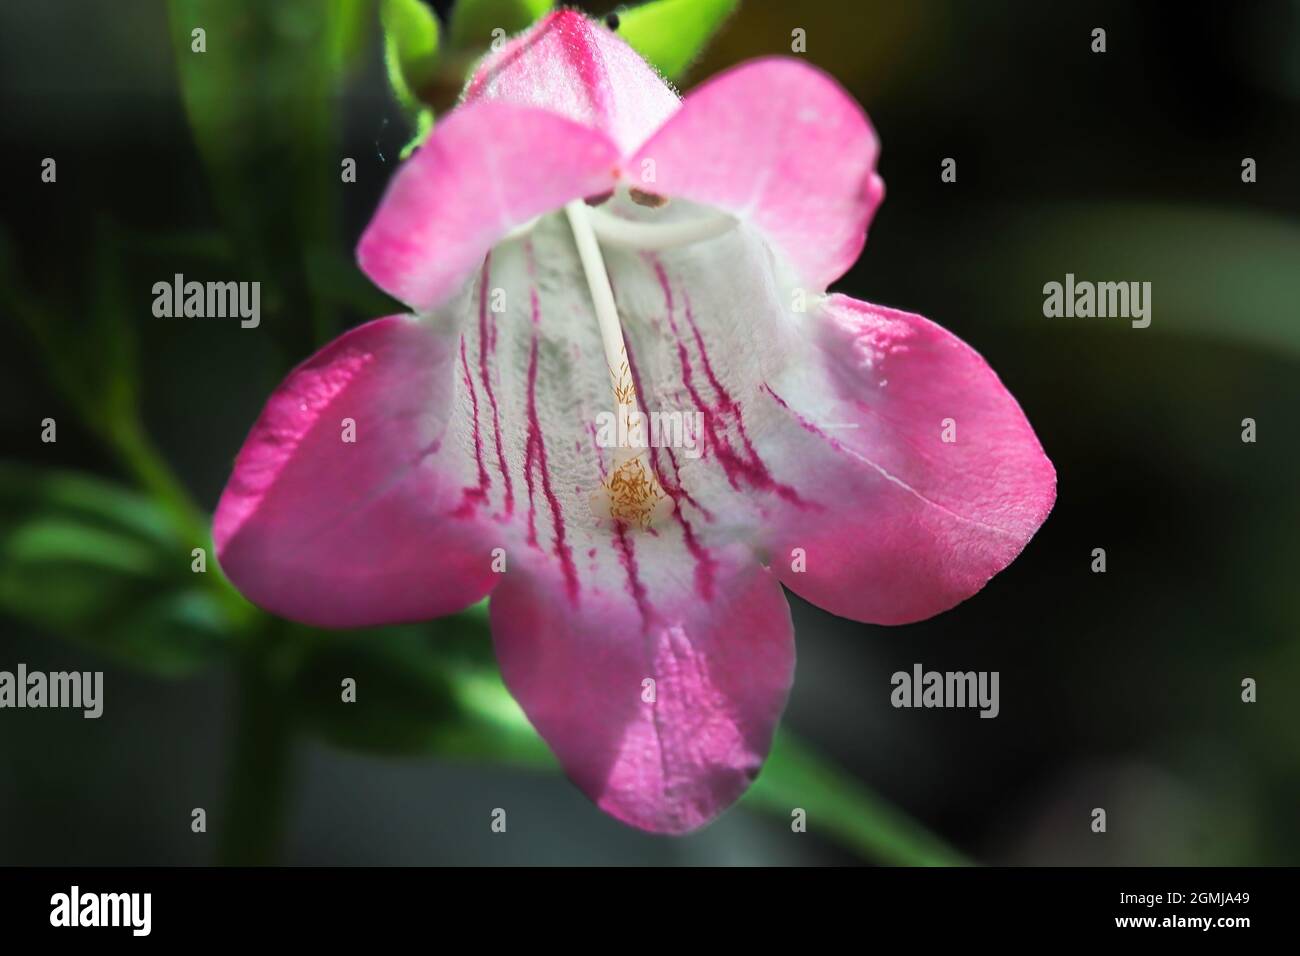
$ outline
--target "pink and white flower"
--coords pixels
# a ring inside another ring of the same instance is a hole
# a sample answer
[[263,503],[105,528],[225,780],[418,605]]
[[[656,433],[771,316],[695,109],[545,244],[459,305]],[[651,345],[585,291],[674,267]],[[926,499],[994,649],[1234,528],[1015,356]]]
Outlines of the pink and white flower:
[[[884,188],[875,171],[878,141],[862,109],[828,76],[801,61],[775,58],[742,64],[680,99],[622,39],[576,12],[552,14],[482,63],[457,107],[395,176],[357,251],[362,269],[413,312],[375,320],[343,335],[289,374],[252,428],[216,512],[214,535],[223,569],[248,598],[276,614],[322,627],[351,627],[438,618],[490,596],[491,629],[504,681],[574,782],[606,812],[641,829],[680,834],[706,824],[738,798],[759,773],[792,682],[795,654],[785,587],[836,615],[890,625],[925,619],[969,597],[1015,558],[1046,517],[1055,497],[1055,473],[1018,404],[974,350],[923,317],[824,292],[857,258]],[[651,408],[703,412],[705,453],[692,459],[666,447],[608,449],[594,439],[597,414],[616,407],[625,419]],[[355,421],[355,443],[341,440],[342,419]],[[957,441],[943,441],[944,419],[956,421]]]

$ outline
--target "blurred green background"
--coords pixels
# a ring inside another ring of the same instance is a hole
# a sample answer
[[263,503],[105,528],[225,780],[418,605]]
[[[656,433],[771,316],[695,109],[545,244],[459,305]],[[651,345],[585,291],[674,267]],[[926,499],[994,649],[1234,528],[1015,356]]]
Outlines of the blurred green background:
[[[287,863],[757,863],[1300,864],[1300,497],[1296,492],[1300,379],[1300,4],[969,3],[958,0],[745,2],[678,82],[681,88],[748,57],[789,51],[792,29],[806,31],[808,59],[834,74],[865,105],[881,137],[887,195],[862,258],[838,289],[932,317],[982,351],[1026,410],[1060,475],[1057,508],[1018,561],[972,600],[926,623],[889,629],[844,622],[794,600],[800,666],[775,756],[742,806],[688,839],[652,838],[607,819],[566,782],[499,684],[481,610],[425,626],[328,635],[269,619],[190,562],[247,428],[284,372],[341,329],[396,309],[357,272],[350,254],[405,146],[449,102],[485,31],[473,15],[442,29],[437,57],[420,11],[356,0],[138,0],[113,4],[55,0],[0,5],[0,151],[5,183],[0,242],[0,669],[104,670],[105,716],[85,721],[77,711],[0,711],[0,864]],[[889,674],[920,661],[928,668],[1000,670],[1002,714],[891,709]],[[262,282],[262,324],[153,318],[151,286],[174,275]],[[1042,317],[1042,285],[1065,276],[1153,283],[1153,324]],[[679,0],[672,31],[639,25],[666,71],[732,4]],[[342,676],[358,679],[358,704],[337,703]],[[207,30],[207,54],[190,54],[191,26]],[[1107,808],[1108,833],[1089,831],[1091,808]],[[808,833],[791,833],[790,808],[807,809]],[[1240,681],[1258,680],[1259,702],[1241,703]],[[356,184],[338,181],[343,157],[357,160]],[[494,807],[508,810],[507,834],[489,831]],[[942,158],[957,158],[957,183],[940,182]],[[57,159],[57,183],[40,182],[42,158]],[[190,832],[194,807],[208,811],[207,833]],[[1258,182],[1241,182],[1242,158],[1257,160]],[[1107,549],[1107,573],[1089,571],[1095,547]],[[1107,53],[1089,51],[1096,26],[1107,29]],[[1256,444],[1239,440],[1245,417],[1259,423]],[[42,419],[57,420],[57,443],[41,442]]]

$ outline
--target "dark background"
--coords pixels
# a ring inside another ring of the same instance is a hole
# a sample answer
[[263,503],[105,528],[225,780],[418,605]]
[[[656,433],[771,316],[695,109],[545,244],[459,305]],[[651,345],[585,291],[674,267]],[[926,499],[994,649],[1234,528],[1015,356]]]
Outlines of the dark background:
[[[800,664],[785,724],[834,765],[967,856],[981,862],[1048,864],[1294,864],[1300,862],[1300,602],[1297,598],[1300,375],[1300,3],[749,2],[681,86],[754,55],[788,51],[792,28],[807,30],[808,59],[833,73],[865,105],[880,136],[887,194],[860,262],[837,289],[932,317],[980,350],[1022,404],[1059,473],[1059,499],[1047,523],[1016,562],[970,602],[923,624],[884,629],[840,620],[794,600]],[[296,677],[250,692],[246,662],[205,604],[185,619],[183,638],[130,612],[190,587],[188,543],[171,554],[179,573],[153,570],[79,620],[70,608],[101,580],[92,560],[76,579],[22,567],[14,536],[33,520],[51,468],[93,473],[165,504],[170,496],[120,409],[138,409],[142,431],[203,510],[214,506],[241,440],[274,383],[328,334],[387,311],[350,260],[409,131],[386,86],[378,30],[365,33],[333,117],[342,117],[336,145],[289,93],[228,139],[227,166],[202,161],[180,91],[167,4],[55,1],[0,5],[0,155],[5,165],[0,259],[0,431],[8,467],[0,519],[0,668],[105,670],[105,716],[92,722],[71,711],[0,711],[0,864],[203,863],[222,858],[223,830],[274,826],[275,859],[296,863],[814,863],[887,860],[828,833],[811,807],[807,835],[750,801],[688,839],[647,837],[602,815],[553,769],[523,769],[471,746],[374,746],[319,723]],[[173,275],[264,280],[262,327],[254,333],[231,320],[155,320],[150,286]],[[928,668],[1001,671],[1001,715],[891,709],[889,674],[919,661]],[[1152,281],[1153,323],[1042,317],[1042,286],[1070,272],[1082,279]],[[269,90],[313,67],[253,32],[240,35],[236,68]],[[293,673],[333,673],[317,653],[364,654],[355,638],[314,638],[266,624],[266,646],[289,647]],[[400,674],[415,717],[431,726],[455,717]],[[328,164],[314,169],[293,150],[319,135]],[[358,160],[358,183],[337,182],[342,156]],[[454,637],[482,664],[483,634]],[[191,808],[208,809],[208,834],[190,832]],[[508,833],[489,832],[493,807],[509,810]],[[1107,808],[1108,833],[1089,831],[1091,808]],[[39,182],[44,156],[58,159],[57,184]],[[940,183],[942,158],[957,158],[958,182]],[[42,444],[39,422],[58,420],[58,443]],[[1259,681],[1258,703],[1240,701],[1245,676]],[[1107,53],[1089,52],[1095,26],[1107,29]],[[1242,157],[1258,161],[1258,182],[1241,182]],[[1258,443],[1240,441],[1244,417],[1258,421]],[[1107,549],[1107,573],[1089,571],[1095,547]],[[385,714],[390,739],[408,715]]]

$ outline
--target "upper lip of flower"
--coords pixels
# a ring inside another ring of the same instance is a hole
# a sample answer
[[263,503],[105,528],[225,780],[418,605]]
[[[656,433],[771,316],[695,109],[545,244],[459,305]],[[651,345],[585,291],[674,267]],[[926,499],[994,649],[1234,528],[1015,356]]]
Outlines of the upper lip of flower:
[[[742,793],[762,763],[793,675],[792,627],[781,584],[839,615],[884,623],[918,620],[962,601],[1014,558],[1044,519],[1054,499],[1054,472],[1018,406],[975,352],[923,318],[823,293],[856,259],[884,187],[875,172],[877,140],[862,110],[828,76],[800,61],[776,58],[748,62],[705,83],[681,102],[624,43],[579,14],[559,11],[489,59],[471,81],[463,105],[441,120],[423,147],[395,176],[357,251],[362,269],[419,316],[392,316],[355,329],[299,367],[272,397],[244,447],[218,508],[213,532],[223,566],[244,593],[277,613],[329,627],[438,617],[492,593],[491,624],[505,681],[573,779],[609,813],[641,827],[678,833],[706,823]],[[704,414],[707,455],[683,462],[669,449],[608,459],[589,434],[594,402],[633,408],[681,403]],[[614,525],[592,521],[585,497],[604,482]],[[630,201],[629,186],[670,199],[660,211]],[[355,421],[355,445],[339,441],[338,419]],[[957,442],[940,439],[946,420],[956,420]],[[583,197],[614,195],[595,211]]]
[[[622,184],[730,213],[757,229],[794,266],[806,288],[820,291],[844,273],[861,252],[869,222],[883,197],[883,183],[875,171],[879,143],[864,112],[828,75],[801,61],[777,56],[750,61],[700,85],[682,102],[628,46],[578,13],[562,9],[487,59],[469,81],[463,105],[441,121],[434,136],[394,179],[384,203],[358,245],[358,262],[377,284],[421,313],[437,307],[458,289],[493,245],[514,229],[575,199],[606,193]],[[424,188],[435,174],[449,180],[441,192]],[[461,232],[472,217],[476,227],[473,236]],[[469,158],[465,165],[457,164],[457,152]]]

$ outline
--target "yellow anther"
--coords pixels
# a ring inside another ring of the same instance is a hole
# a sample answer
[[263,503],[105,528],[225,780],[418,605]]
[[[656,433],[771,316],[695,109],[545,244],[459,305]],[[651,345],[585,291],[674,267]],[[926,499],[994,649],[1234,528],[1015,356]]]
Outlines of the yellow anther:
[[674,504],[664,491],[647,462],[648,453],[644,450],[629,454],[629,450],[621,449],[616,453],[614,467],[602,480],[601,490],[591,495],[592,512],[596,517],[647,530],[672,513]]

